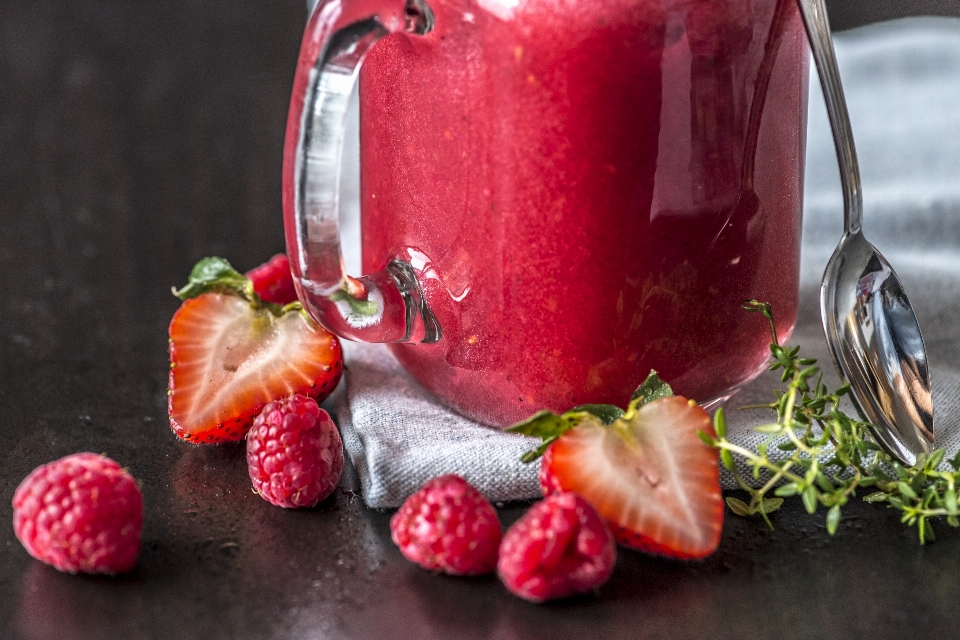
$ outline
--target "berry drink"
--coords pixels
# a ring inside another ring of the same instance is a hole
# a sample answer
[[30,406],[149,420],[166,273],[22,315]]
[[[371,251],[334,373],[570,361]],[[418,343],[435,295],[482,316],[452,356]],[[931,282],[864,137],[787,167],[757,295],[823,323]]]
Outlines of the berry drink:
[[706,402],[726,397],[765,368],[770,337],[765,319],[741,310],[742,301],[753,298],[773,303],[780,338],[787,339],[796,320],[808,68],[806,40],[794,0],[429,0],[435,23],[426,35],[392,34],[373,47],[360,73],[363,267],[368,274],[398,257],[413,265],[444,334],[436,344],[393,344],[394,355],[426,389],[467,416],[495,425],[509,424],[545,407],[559,412],[588,401],[624,405],[652,368],[680,394]]

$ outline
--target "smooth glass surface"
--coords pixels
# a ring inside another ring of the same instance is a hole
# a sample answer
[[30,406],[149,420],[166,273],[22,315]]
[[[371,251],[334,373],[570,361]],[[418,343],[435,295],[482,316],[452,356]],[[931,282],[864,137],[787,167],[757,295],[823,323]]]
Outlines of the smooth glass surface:
[[794,0],[681,2],[673,0],[433,0],[434,29],[421,37],[402,33],[387,36],[372,48],[360,73],[363,271],[376,272],[398,259],[412,266],[444,336],[435,344],[395,344],[393,352],[422,385],[462,413],[492,424],[509,424],[543,408],[561,411],[584,402],[624,403],[652,368],[683,394],[703,402],[727,395],[764,368],[769,339],[763,320],[741,310],[743,300],[754,298],[773,303],[781,338],[786,340],[796,320],[807,85],[807,46]]

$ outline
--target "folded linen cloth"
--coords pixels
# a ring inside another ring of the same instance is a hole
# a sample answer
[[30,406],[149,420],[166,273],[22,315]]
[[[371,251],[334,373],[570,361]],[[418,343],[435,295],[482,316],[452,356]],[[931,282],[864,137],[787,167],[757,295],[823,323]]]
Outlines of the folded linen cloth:
[[[960,447],[960,232],[960,36],[960,20],[915,17],[837,34],[836,47],[861,163],[865,209],[865,233],[895,267],[915,308],[926,342],[934,389],[937,445],[947,447],[949,456]],[[348,372],[336,400],[337,415],[347,451],[359,473],[364,501],[371,507],[395,507],[430,478],[445,473],[459,473],[495,502],[539,497],[536,464],[522,465],[519,456],[537,442],[533,439],[494,430],[464,418],[437,403],[408,376],[383,345],[344,344]],[[819,359],[828,385],[839,384],[820,327],[818,293],[823,270],[842,233],[842,200],[834,148],[819,86],[813,75],[810,96],[800,318],[790,343],[800,345],[802,354]],[[737,411],[738,406],[771,402],[779,377],[767,372],[727,402],[728,438],[753,449],[765,439],[752,428],[774,417],[766,410]],[[356,214],[356,156],[348,158],[344,188],[347,235],[358,235],[349,214]],[[357,271],[357,243],[345,256],[348,266]],[[722,482],[725,488],[735,487],[732,476],[723,469]]]

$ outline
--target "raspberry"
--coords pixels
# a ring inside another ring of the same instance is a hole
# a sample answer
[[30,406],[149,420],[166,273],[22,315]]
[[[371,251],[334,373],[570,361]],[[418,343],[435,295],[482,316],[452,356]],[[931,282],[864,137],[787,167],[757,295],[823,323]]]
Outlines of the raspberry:
[[256,293],[265,301],[284,305],[298,300],[287,256],[283,254],[277,254],[267,262],[249,271],[245,274],[252,282]]
[[111,574],[129,571],[134,567],[140,547],[143,513],[142,497],[134,479],[114,461],[104,456],[91,453],[77,453],[36,468],[19,484],[13,499],[15,534],[30,555],[64,572],[102,573]]
[[441,571],[454,575],[477,575],[491,572],[496,567],[498,547],[502,536],[500,523],[495,510],[480,492],[457,475],[445,475],[430,480],[418,491],[407,499],[391,519],[390,526],[392,539],[405,557],[426,569]]
[[595,589],[605,583],[613,571],[616,558],[616,543],[606,523],[587,501],[576,493],[556,493],[535,504],[506,532],[499,550],[498,573],[505,586],[517,596],[535,602],[541,602]]
[[247,457],[249,474],[255,490],[265,499],[275,505],[288,508],[311,507],[330,495],[337,486],[344,464],[341,439],[336,427],[327,412],[321,409],[313,399],[295,394],[284,399],[267,404],[255,419],[247,437]]

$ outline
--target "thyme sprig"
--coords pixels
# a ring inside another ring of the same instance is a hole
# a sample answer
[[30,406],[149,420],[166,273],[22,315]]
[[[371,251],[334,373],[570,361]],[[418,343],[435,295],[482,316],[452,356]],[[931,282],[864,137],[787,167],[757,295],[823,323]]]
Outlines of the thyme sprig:
[[[713,416],[717,438],[701,435],[705,442],[719,449],[722,464],[731,472],[737,483],[750,497],[748,503],[732,496],[725,499],[733,513],[744,516],[759,515],[770,525],[769,514],[781,506],[785,497],[800,496],[807,511],[813,515],[821,505],[827,509],[826,528],[831,535],[837,531],[841,518],[841,509],[859,491],[872,490],[861,498],[868,502],[883,502],[902,513],[902,523],[916,527],[921,545],[935,539],[931,520],[944,517],[950,526],[959,527],[957,487],[960,482],[960,452],[948,461],[951,471],[938,470],[946,454],[943,447],[920,457],[912,467],[901,465],[878,446],[871,437],[869,423],[845,414],[840,407],[841,398],[851,391],[848,383],[831,392],[822,381],[822,374],[814,359],[799,357],[799,347],[780,347],[770,304],[752,300],[743,304],[746,310],[761,313],[769,321],[772,337],[770,370],[782,370],[781,381],[787,384],[786,389],[776,391],[777,401],[749,408],[771,408],[777,415],[776,421],[755,428],[767,437],[755,452],[726,439],[726,424],[723,410],[719,409]],[[734,456],[741,458],[752,471],[753,485],[747,482],[734,463]],[[782,457],[770,459],[771,446],[784,453]]]

